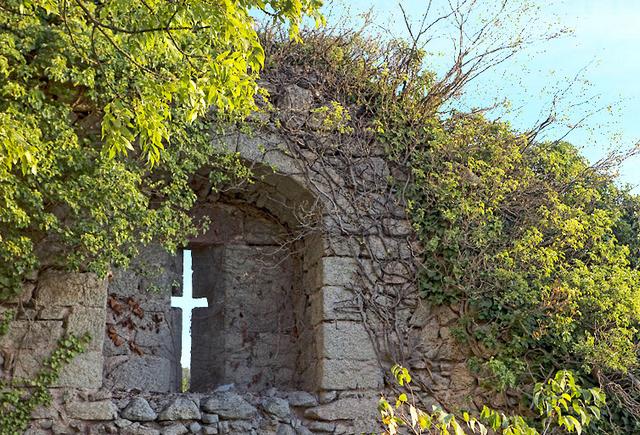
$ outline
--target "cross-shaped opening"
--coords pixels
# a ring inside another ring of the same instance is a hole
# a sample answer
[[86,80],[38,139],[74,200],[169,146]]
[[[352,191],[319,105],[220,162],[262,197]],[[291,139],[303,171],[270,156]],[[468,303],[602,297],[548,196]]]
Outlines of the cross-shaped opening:
[[[263,195],[250,193],[251,203],[235,197],[224,198],[229,202],[206,203],[194,212],[194,218],[207,217],[211,223],[208,231],[189,241],[189,249],[182,252],[182,258],[170,256],[158,246],[147,247],[130,270],[117,271],[109,286],[109,294],[124,304],[129,300],[139,301],[142,309],[150,314],[142,318],[133,313],[134,329],[118,315],[115,308],[109,310],[109,319],[122,344],[109,339],[104,347],[104,385],[114,389],[165,392],[189,391],[206,393],[231,384],[240,391],[261,392],[273,387],[283,390],[316,389],[321,357],[317,338],[322,332],[323,299],[320,292],[322,263],[318,260],[325,250],[321,237],[298,238],[289,225],[288,208],[279,212],[280,203],[256,205],[252,201],[262,201]],[[278,185],[298,201],[299,197],[291,183],[273,182],[268,189]],[[181,291],[174,284],[176,279],[183,283]],[[147,291],[156,286],[159,291]]]
[[171,297],[171,306],[182,309],[182,336],[181,359],[182,375],[181,390],[184,392],[189,390],[190,385],[191,351],[191,339],[192,312],[194,308],[201,307],[208,307],[207,298],[193,298],[192,263],[192,256],[190,250],[183,250],[183,296],[177,297]]

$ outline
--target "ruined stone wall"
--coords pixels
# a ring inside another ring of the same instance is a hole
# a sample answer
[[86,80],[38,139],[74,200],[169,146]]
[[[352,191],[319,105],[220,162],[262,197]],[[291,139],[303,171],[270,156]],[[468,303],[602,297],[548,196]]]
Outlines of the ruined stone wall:
[[[89,274],[44,273],[27,286],[17,330],[34,334],[34,344],[21,357],[16,331],[1,343],[3,354],[27,367],[29,359],[52,351],[57,335],[86,328],[95,336],[90,351],[72,364],[73,382],[61,383],[53,407],[36,415],[31,433],[213,433],[254,434],[358,433],[375,431],[378,394],[390,385],[387,369],[395,362],[410,368],[425,406],[435,403],[451,407],[473,406],[476,399],[486,399],[466,365],[467,355],[455,340],[451,330],[460,314],[450,307],[431,307],[418,297],[416,279],[418,246],[397,191],[408,174],[385,158],[384,150],[366,138],[349,138],[343,145],[340,135],[322,133],[312,110],[319,103],[311,91],[292,84],[274,85],[274,94],[282,111],[261,123],[254,135],[234,133],[218,138],[221,147],[237,153],[255,169],[256,182],[215,195],[206,181],[193,182],[199,200],[193,216],[211,218],[210,231],[192,241],[195,295],[207,298],[209,307],[196,310],[194,325],[194,393],[178,394],[180,313],[170,308],[170,295],[180,295],[181,259],[151,248],[144,253],[131,271],[115,271],[109,284]],[[15,375],[17,365],[8,365],[6,376]],[[53,332],[50,338],[36,332],[45,329]]]
[[100,388],[102,384],[103,357],[102,353],[105,321],[106,287],[106,280],[97,278],[94,274],[86,273],[72,274],[50,270],[42,272],[24,284],[22,295],[1,305],[0,311],[13,310],[18,318],[11,322],[7,335],[0,339],[0,364],[2,368],[0,374],[4,380],[33,378],[39,371],[43,360],[49,356],[59,340],[69,333],[80,335],[89,332],[92,337],[86,352],[75,358],[62,372],[55,387],[62,388]]
[[364,400],[355,397],[350,400],[348,408],[337,402],[330,396],[313,394],[305,391],[282,391],[270,389],[260,394],[239,392],[227,389],[201,394],[164,394],[142,393],[136,394],[116,392],[110,395],[75,391],[70,392],[55,391],[56,408],[38,410],[31,428],[25,433],[32,435],[81,433],[88,434],[159,435],[192,434],[210,434],[253,435],[264,434],[287,435],[307,435],[317,433],[353,434],[361,432],[353,430],[354,424],[361,428],[370,427],[371,407],[376,408],[376,400]]
[[127,270],[115,269],[108,281],[106,312],[106,322],[104,336],[104,379],[103,386],[108,389],[137,389],[145,391],[170,392],[179,391],[181,376],[180,362],[181,336],[181,313],[179,309],[172,309],[170,299],[172,295],[180,295],[182,286],[182,259],[180,255],[172,256],[155,244],[143,249],[140,255]]

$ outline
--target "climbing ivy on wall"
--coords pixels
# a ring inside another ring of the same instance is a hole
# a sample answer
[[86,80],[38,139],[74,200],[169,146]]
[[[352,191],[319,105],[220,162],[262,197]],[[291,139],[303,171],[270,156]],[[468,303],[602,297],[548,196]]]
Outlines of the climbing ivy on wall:
[[[482,344],[481,357],[498,356],[510,360],[518,360],[526,354],[537,362],[565,365],[578,359],[586,371],[609,370],[625,372],[636,365],[635,327],[640,313],[640,272],[632,267],[629,247],[616,239],[616,227],[622,216],[619,204],[624,196],[606,176],[590,170],[586,161],[567,143],[528,144],[504,126],[475,117],[459,117],[426,132],[431,137],[423,150],[412,153],[412,168],[415,181],[408,195],[408,208],[424,249],[420,286],[424,296],[435,303],[463,302],[462,337]],[[501,376],[516,372],[506,384],[513,384],[521,373],[531,370],[530,364],[512,364],[508,362],[509,370]]]
[[608,176],[592,169],[569,143],[529,143],[503,124],[491,122],[479,117],[460,116],[425,130],[425,147],[412,153],[413,183],[407,197],[413,225],[424,248],[419,283],[424,298],[436,304],[454,304],[462,313],[456,332],[460,340],[476,353],[470,363],[487,383],[511,389],[544,377],[549,370],[559,367],[574,369],[589,382],[606,384],[607,377],[623,377],[637,369],[637,330],[640,313],[640,271],[635,266],[630,246],[616,236],[624,227],[627,240],[637,243],[638,233],[630,229],[621,204],[635,199],[617,188]]
[[300,48],[267,40],[267,58],[272,62],[276,81],[278,63],[301,65],[316,78],[315,93],[326,96],[327,113],[347,113],[335,135],[349,134],[356,142],[382,145],[392,165],[398,165],[400,174],[410,173],[409,178],[388,179],[405,204],[421,247],[415,258],[419,265],[417,280],[422,297],[433,305],[451,305],[462,315],[453,331],[460,343],[475,355],[467,362],[488,388],[516,391],[527,404],[528,388],[561,369],[572,370],[580,384],[601,386],[611,398],[603,412],[604,418],[590,426],[590,432],[629,433],[640,430],[634,375],[638,370],[638,328],[640,317],[640,294],[638,197],[618,186],[610,170],[589,164],[572,144],[564,141],[537,141],[535,134],[517,132],[506,123],[491,120],[481,114],[447,110],[441,105],[460,90],[454,86],[448,95],[434,74],[424,67],[427,54],[402,41],[377,41],[360,32],[314,32],[304,35],[307,44]]
[[56,348],[49,357],[45,359],[39,372],[32,379],[13,379],[7,382],[0,382],[0,435],[18,435],[26,429],[33,413],[39,406],[46,406],[51,403],[52,397],[49,389],[58,381],[63,368],[70,363],[73,358],[84,351],[91,338],[88,334],[78,336],[71,334],[59,340]]

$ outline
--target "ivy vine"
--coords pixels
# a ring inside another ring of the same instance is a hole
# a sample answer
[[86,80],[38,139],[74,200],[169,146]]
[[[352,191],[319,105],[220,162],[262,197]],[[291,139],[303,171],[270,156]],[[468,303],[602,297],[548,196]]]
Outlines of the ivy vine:
[[46,406],[51,403],[52,397],[49,390],[59,379],[62,369],[70,363],[72,359],[84,351],[91,338],[88,333],[81,336],[69,335],[59,340],[56,348],[48,358],[43,362],[40,370],[32,379],[14,379],[9,382],[0,382],[0,435],[19,435],[27,428],[33,411],[40,406]]

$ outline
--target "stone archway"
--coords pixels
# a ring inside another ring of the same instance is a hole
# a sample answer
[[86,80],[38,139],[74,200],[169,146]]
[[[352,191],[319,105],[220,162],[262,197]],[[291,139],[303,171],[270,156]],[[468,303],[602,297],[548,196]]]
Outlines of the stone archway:
[[[261,151],[261,143],[240,137],[235,151],[254,165],[259,181],[222,195],[208,196],[207,186],[194,186],[200,199],[194,215],[211,217],[212,225],[208,232],[190,243],[196,266],[195,293],[210,300],[202,319],[193,323],[198,342],[193,351],[202,371],[196,388],[206,394],[174,394],[180,391],[180,311],[171,308],[171,296],[181,296],[182,256],[171,256],[155,245],[145,248],[129,270],[115,270],[110,280],[96,280],[92,274],[54,274],[38,277],[35,300],[45,301],[49,284],[82,295],[83,300],[67,298],[67,292],[59,291],[61,301],[48,300],[36,319],[44,326],[55,314],[57,326],[73,330],[75,313],[85,313],[83,304],[94,292],[99,303],[92,312],[92,319],[106,317],[106,322],[96,327],[89,363],[79,358],[66,379],[82,380],[82,384],[63,385],[56,400],[61,415],[50,420],[74,420],[79,427],[98,433],[107,426],[111,431],[146,430],[156,433],[165,428],[201,427],[213,433],[250,433],[254,430],[264,433],[350,433],[373,430],[376,425],[376,402],[383,384],[382,371],[358,306],[359,266],[368,260],[349,249],[345,238],[330,224],[318,183],[301,176],[296,163],[276,144]],[[314,209],[321,213],[314,226],[304,223]],[[69,389],[81,391],[71,403],[64,401]],[[236,388],[211,391],[220,384],[234,383]],[[58,313],[50,308],[64,303]]]

